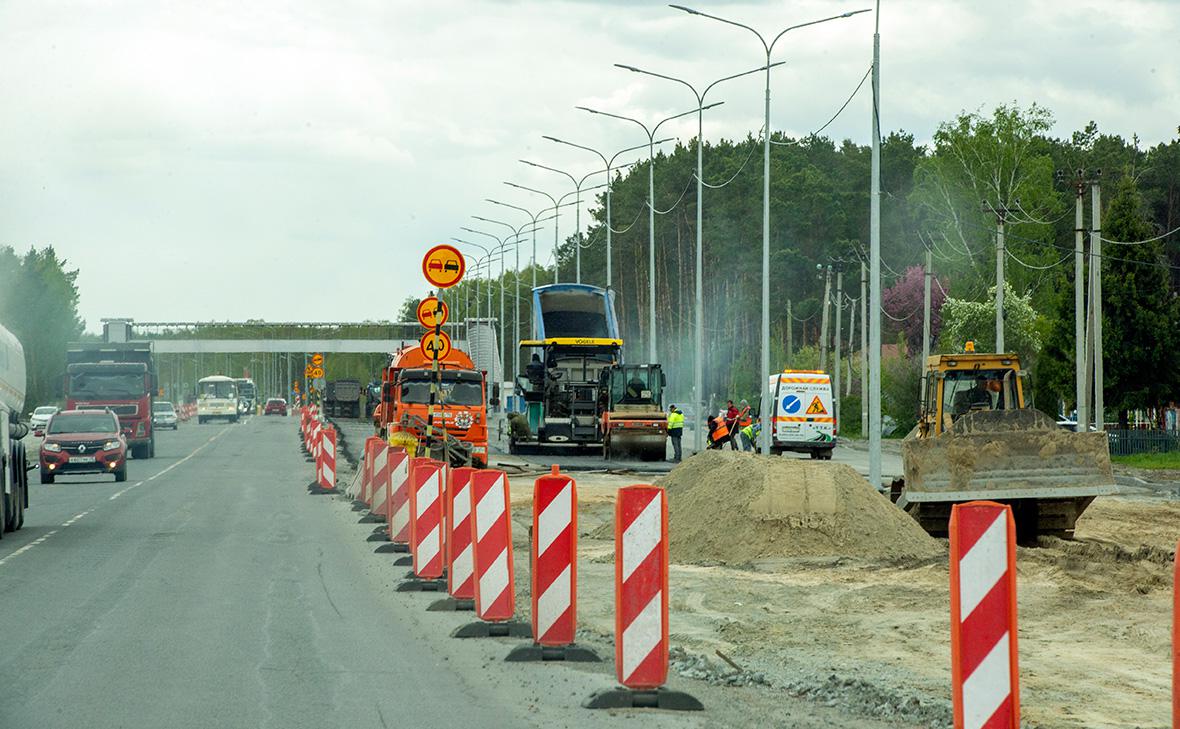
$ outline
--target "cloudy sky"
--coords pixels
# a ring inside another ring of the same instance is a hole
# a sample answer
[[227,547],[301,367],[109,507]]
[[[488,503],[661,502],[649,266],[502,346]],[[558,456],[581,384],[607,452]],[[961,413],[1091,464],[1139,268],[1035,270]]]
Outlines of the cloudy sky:
[[[659,2],[476,2],[408,0],[203,0],[5,0],[0,7],[0,245],[53,245],[80,270],[82,312],[92,330],[103,316],[130,316],[140,320],[355,320],[392,318],[402,298],[425,289],[417,265],[423,250],[473,224],[469,216],[503,217],[487,196],[538,209],[538,199],[502,185],[503,179],[562,193],[561,177],[519,164],[521,156],[582,174],[594,168],[592,155],[541,140],[543,133],[611,151],[644,142],[632,125],[574,110],[578,104],[653,120],[693,107],[688,90],[612,67],[621,62],[703,83],[762,64],[761,46],[744,31],[676,11]],[[937,123],[964,109],[988,109],[1004,101],[1041,102],[1054,112],[1062,136],[1094,119],[1105,132],[1139,136],[1145,145],[1173,139],[1180,124],[1180,2],[1176,0],[882,0],[882,124],[928,140]],[[775,130],[806,134],[832,116],[871,63],[872,14],[789,33],[775,53],[772,118]],[[730,17],[773,33],[788,25],[870,5],[872,0],[800,0],[760,2],[685,0],[702,11]],[[761,80],[754,76],[720,85],[710,96],[725,105],[706,113],[706,138],[742,136],[761,127]],[[863,92],[828,130],[832,136],[868,142],[869,96]],[[687,141],[696,133],[694,121],[664,127]]]

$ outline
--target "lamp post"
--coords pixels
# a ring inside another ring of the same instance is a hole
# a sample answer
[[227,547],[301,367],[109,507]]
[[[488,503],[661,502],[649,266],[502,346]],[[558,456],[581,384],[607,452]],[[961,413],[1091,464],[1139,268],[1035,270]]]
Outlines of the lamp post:
[[[567,193],[556,198],[552,195],[544,191],[511,182],[505,181],[504,184],[514,188],[530,192],[544,196],[551,201],[552,205],[551,209],[555,211],[554,219],[555,223],[554,246],[554,262],[555,266],[554,283],[559,283],[559,268],[560,264],[559,255],[559,229],[558,220],[560,207],[564,206],[562,201],[571,196],[577,194],[577,191]],[[596,189],[603,185],[597,185],[586,189]]]
[[[544,139],[594,153],[602,160],[607,178],[605,196],[606,218],[606,286],[608,290],[612,289],[612,217],[611,198],[613,182],[612,172],[615,160],[622,154],[648,147],[647,143],[621,150],[613,155],[608,159],[605,155],[596,149],[543,134]],[[657,145],[673,140],[675,138],[667,138],[655,141]]]
[[790,26],[781,31],[768,43],[761,33],[747,25],[679,5],[669,6],[693,15],[711,19],[749,31],[756,36],[762,45],[765,55],[763,186],[762,300],[760,380],[761,398],[761,450],[764,455],[770,454],[771,430],[769,376],[770,363],[769,302],[770,199],[769,175],[770,171],[770,142],[771,136],[770,113],[770,87],[771,59],[774,46],[789,31],[833,20],[850,17],[868,10],[852,11],[822,19]]
[[[497,253],[500,253],[501,270],[500,275],[501,290],[500,335],[501,341],[503,337],[503,276],[504,272],[503,249],[503,241],[492,234],[463,227],[461,230],[490,237],[497,241],[498,245],[490,249],[480,244],[454,237],[451,239],[458,243],[479,248],[485,252],[485,256],[480,261],[487,261],[488,268],[487,305],[489,322],[492,314],[491,285],[491,263]],[[492,384],[498,381],[497,375],[502,378],[503,374],[503,364],[501,363],[500,372],[496,371],[494,355],[491,365]]]
[[[766,70],[762,67],[721,78],[707,85],[702,92],[698,92],[694,86],[685,80],[622,64],[614,64],[619,68],[679,83],[688,88],[693,94],[697,102],[698,128],[696,170],[696,240],[695,263],[695,322],[694,331],[695,347],[694,370],[694,397],[698,415],[703,409],[703,360],[704,356],[703,319],[703,125],[704,100],[711,88],[723,82]],[[699,453],[703,448],[703,430],[698,421],[694,428],[694,450]],[[782,61],[770,66],[782,65]]]
[[[544,213],[557,209],[553,207],[544,208],[534,214],[525,208],[486,197],[484,201],[500,206],[522,212],[530,217],[533,225],[532,235],[532,253],[530,263],[532,270],[532,289],[537,288],[536,271],[536,242],[537,222]],[[557,207],[569,205],[573,203],[566,203]],[[551,216],[551,218],[546,218],[546,220],[555,218],[557,216]]]
[[655,276],[655,246],[654,223],[655,210],[654,191],[654,137],[660,126],[669,121],[694,113],[721,105],[721,101],[705,107],[700,107],[665,118],[650,128],[642,122],[634,118],[581,106],[575,108],[594,114],[631,122],[639,126],[649,138],[649,186],[648,197],[649,221],[649,364],[658,362],[656,349]]
[[564,175],[574,184],[576,197],[575,198],[575,238],[577,244],[575,248],[575,282],[581,284],[580,254],[581,246],[580,211],[580,198],[582,186],[588,178],[595,174],[602,172],[602,170],[595,170],[578,179],[569,173],[559,169],[526,160],[520,159],[519,161],[530,166]]

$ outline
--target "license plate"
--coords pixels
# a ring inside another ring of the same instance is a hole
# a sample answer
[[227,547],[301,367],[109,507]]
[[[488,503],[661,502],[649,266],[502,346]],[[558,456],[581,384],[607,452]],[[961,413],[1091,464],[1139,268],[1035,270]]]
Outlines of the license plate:
[[93,456],[84,456],[79,455],[70,457],[70,462],[75,463],[92,463],[96,462],[96,458]]

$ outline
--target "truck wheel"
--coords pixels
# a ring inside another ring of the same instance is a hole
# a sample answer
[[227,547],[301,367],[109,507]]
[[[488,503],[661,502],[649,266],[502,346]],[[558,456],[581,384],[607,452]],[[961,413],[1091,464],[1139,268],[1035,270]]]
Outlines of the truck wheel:
[[204,416],[198,416],[198,424],[202,425],[205,424],[206,420]]
[[235,416],[230,417],[230,422],[235,424],[239,422],[239,416]]
[[43,470],[40,474],[40,480],[41,484],[54,484],[54,475]]
[[154,433],[149,443],[148,452],[148,458],[155,458],[155,440]]

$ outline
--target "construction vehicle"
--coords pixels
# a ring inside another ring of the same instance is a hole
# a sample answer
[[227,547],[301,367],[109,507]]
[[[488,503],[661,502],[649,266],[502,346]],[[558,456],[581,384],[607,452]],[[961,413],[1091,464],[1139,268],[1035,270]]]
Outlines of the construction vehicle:
[[152,417],[154,394],[158,385],[152,343],[148,341],[130,341],[130,320],[104,320],[104,341],[73,343],[66,348],[65,410],[110,409],[117,415],[134,459],[154,458],[155,441]]
[[238,406],[239,415],[255,414],[257,406],[257,392],[255,382],[250,378],[234,378],[235,385],[239,401]]
[[661,408],[664,377],[660,364],[624,365],[621,339],[610,293],[600,287],[578,284],[553,284],[533,289],[534,338],[520,342],[521,360],[527,363],[517,382],[524,399],[525,412],[515,418],[510,433],[510,453],[521,454],[571,450],[601,449],[606,457],[628,454],[646,459],[663,458],[666,452],[666,417]]
[[23,409],[26,391],[26,368],[22,345],[10,331],[0,325],[0,535],[20,529],[24,523],[24,513],[29,504],[28,472],[30,468],[23,439],[29,432],[28,425],[19,421],[19,416]]
[[909,512],[931,535],[945,536],[952,504],[984,499],[1012,505],[1019,537],[1026,542],[1039,534],[1072,537],[1077,519],[1097,495],[1117,493],[1105,432],[1076,433],[1059,427],[1053,419],[1032,407],[1032,394],[1016,354],[976,353],[969,342],[965,353],[929,356],[919,422],[902,443],[904,479],[894,482],[892,492],[898,506]]
[[[433,417],[431,451],[441,454],[443,442],[451,465],[472,465],[483,468],[488,465],[488,427],[486,373],[477,369],[468,354],[454,347],[440,362],[441,389],[436,395]],[[432,371],[432,359],[418,344],[403,347],[391,355],[387,366],[382,373],[381,402],[373,412],[374,424],[381,436],[393,440],[400,434],[422,444],[426,437],[432,380],[440,376]]]
[[361,413],[360,399],[363,385],[356,379],[341,379],[328,382],[325,389],[323,403],[325,414],[329,416],[359,418]]

